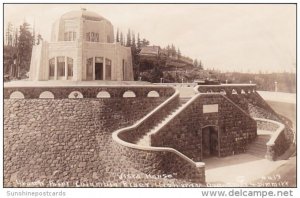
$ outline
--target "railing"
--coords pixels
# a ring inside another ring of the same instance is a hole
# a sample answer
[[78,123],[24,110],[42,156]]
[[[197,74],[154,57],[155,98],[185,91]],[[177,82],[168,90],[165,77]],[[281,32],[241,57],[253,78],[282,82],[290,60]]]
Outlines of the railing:
[[271,120],[260,118],[254,118],[257,122],[258,129],[266,130],[274,132],[271,135],[270,140],[265,144],[267,145],[266,158],[273,161],[276,160],[277,157],[284,153],[288,146],[284,131],[285,131],[285,126],[281,123]]
[[159,97],[169,97],[175,93],[174,89],[168,86],[146,85],[136,85],[132,86],[122,85],[124,86],[116,85],[94,85],[82,86],[84,85],[76,86],[67,86],[64,85],[60,86],[31,86],[33,87],[25,86],[4,86],[4,99],[9,99],[12,93],[17,92],[21,93],[25,99],[35,99],[40,98],[40,95],[44,92],[51,92],[51,93],[55,99],[59,99],[68,98],[72,92],[73,93],[82,94],[82,98],[97,98],[97,95],[101,92],[108,93],[109,97],[114,98],[122,98],[125,92],[132,91],[135,97],[147,97],[149,92],[153,91],[158,93]]
[[245,94],[252,93],[256,92],[256,84],[222,84],[218,85],[200,85],[195,88],[198,92],[202,93],[213,92],[222,92],[227,94],[228,95],[233,94],[231,93],[241,94]]
[[[154,120],[157,120],[162,118],[170,112],[174,108],[174,104],[178,105],[179,101],[179,93],[177,90],[172,96],[132,126],[120,129],[114,132],[112,135],[113,140],[118,144],[125,147],[119,151],[133,162],[132,163],[139,167],[143,167],[147,166],[147,163],[150,163],[148,167],[143,169],[150,169],[155,172],[156,171],[159,173],[163,172],[165,173],[176,172],[176,178],[189,180],[189,181],[201,183],[205,183],[205,164],[201,162],[195,162],[183,154],[176,150],[172,148],[160,147],[155,147],[138,145],[134,143],[136,140],[146,133],[146,129],[149,129],[149,125],[155,124]],[[137,158],[131,157],[140,152],[144,155],[143,157],[147,158],[150,154],[156,156],[158,161],[164,161],[164,163],[158,163],[153,167],[153,162],[148,160],[146,163],[141,164],[140,157]],[[132,155],[128,153],[133,152]]]

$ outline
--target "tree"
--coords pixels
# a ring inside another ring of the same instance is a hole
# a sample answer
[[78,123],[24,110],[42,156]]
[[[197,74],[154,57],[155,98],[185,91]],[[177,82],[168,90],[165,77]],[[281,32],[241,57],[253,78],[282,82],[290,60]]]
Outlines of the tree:
[[8,22],[6,32],[5,39],[6,37],[6,45],[8,46],[12,46],[13,44],[12,39],[13,41],[13,34],[12,36],[13,27],[12,23]]
[[139,33],[138,32],[137,43],[137,50],[140,51],[141,49],[141,42]]
[[132,41],[131,45],[133,49],[134,47],[134,50],[136,50],[136,46],[135,35],[136,34],[132,33]]
[[149,45],[150,43],[148,40],[144,39],[143,39],[141,43],[141,47],[144,47]]
[[28,23],[24,22],[20,27],[20,32],[18,44],[17,48],[18,52],[18,57],[17,64],[20,70],[25,70],[25,72],[29,71],[30,61],[31,60],[32,46],[33,37],[30,31],[29,30],[30,25]]
[[124,41],[123,34],[121,31],[120,36],[120,41],[121,45],[124,45]]
[[120,42],[119,35],[119,29],[117,29],[116,38],[116,42]]
[[179,48],[178,47],[177,54],[177,55],[180,60],[181,56],[181,52]]
[[198,60],[196,58],[194,61],[194,67],[198,67]]
[[172,57],[175,57],[177,53],[176,50],[175,46],[172,44],[171,47],[171,53]]
[[131,36],[130,29],[128,29],[127,38],[126,43],[126,47],[130,47],[131,45]]
[[200,59],[198,66],[202,71],[204,68],[201,60]]

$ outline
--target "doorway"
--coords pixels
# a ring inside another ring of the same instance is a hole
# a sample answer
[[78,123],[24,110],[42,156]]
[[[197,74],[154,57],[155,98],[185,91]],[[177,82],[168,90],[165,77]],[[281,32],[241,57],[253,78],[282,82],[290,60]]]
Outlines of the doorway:
[[203,128],[202,129],[202,156],[203,158],[207,158],[213,156],[218,156],[219,154],[218,134],[218,127],[216,126],[207,126]]
[[103,80],[103,63],[95,63],[95,80]]

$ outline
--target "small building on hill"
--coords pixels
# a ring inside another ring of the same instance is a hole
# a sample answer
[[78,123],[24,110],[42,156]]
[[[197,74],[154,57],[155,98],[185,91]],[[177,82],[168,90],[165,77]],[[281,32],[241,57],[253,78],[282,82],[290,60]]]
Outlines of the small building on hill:
[[131,49],[123,46],[119,43],[114,43],[114,31],[111,22],[98,14],[81,8],[81,10],[71,11],[63,15],[52,25],[51,42],[44,41],[33,47],[30,68],[30,79],[39,81],[48,80],[60,80],[81,81],[104,80],[127,81],[133,80],[133,73]]

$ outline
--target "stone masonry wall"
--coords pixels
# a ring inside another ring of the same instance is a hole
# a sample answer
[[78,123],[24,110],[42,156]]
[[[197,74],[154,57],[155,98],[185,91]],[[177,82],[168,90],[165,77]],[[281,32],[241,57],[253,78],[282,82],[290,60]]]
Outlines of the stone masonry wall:
[[[4,187],[14,187],[18,186],[29,187],[30,181],[33,186],[40,186],[32,184],[32,182],[42,181],[42,186],[54,187],[55,183],[59,181],[61,185],[68,186],[76,186],[76,182],[89,182],[118,181],[114,173],[118,171],[114,168],[119,163],[119,159],[116,159],[111,134],[115,130],[132,124],[164,101],[167,97],[161,97],[157,98],[141,98],[99,99],[95,98],[73,99],[4,99]],[[134,173],[134,169],[130,170]]]
[[205,167],[197,167],[176,154],[168,151],[159,151],[138,149],[127,147],[116,143],[116,150],[120,157],[121,162],[125,161],[129,163],[122,163],[122,169],[124,173],[133,168],[138,170],[147,175],[169,175],[175,179],[179,179],[182,181],[200,184],[205,184]]
[[[250,117],[243,112],[229,100],[221,94],[204,94],[199,96],[196,100],[185,109],[177,115],[159,131],[151,136],[151,146],[157,146],[170,147],[176,149],[195,161],[202,161],[202,128],[210,125],[217,126],[219,131],[219,156],[221,157],[244,152],[246,145],[256,137],[256,122]],[[218,104],[218,113],[203,113],[203,106],[208,104]]]

